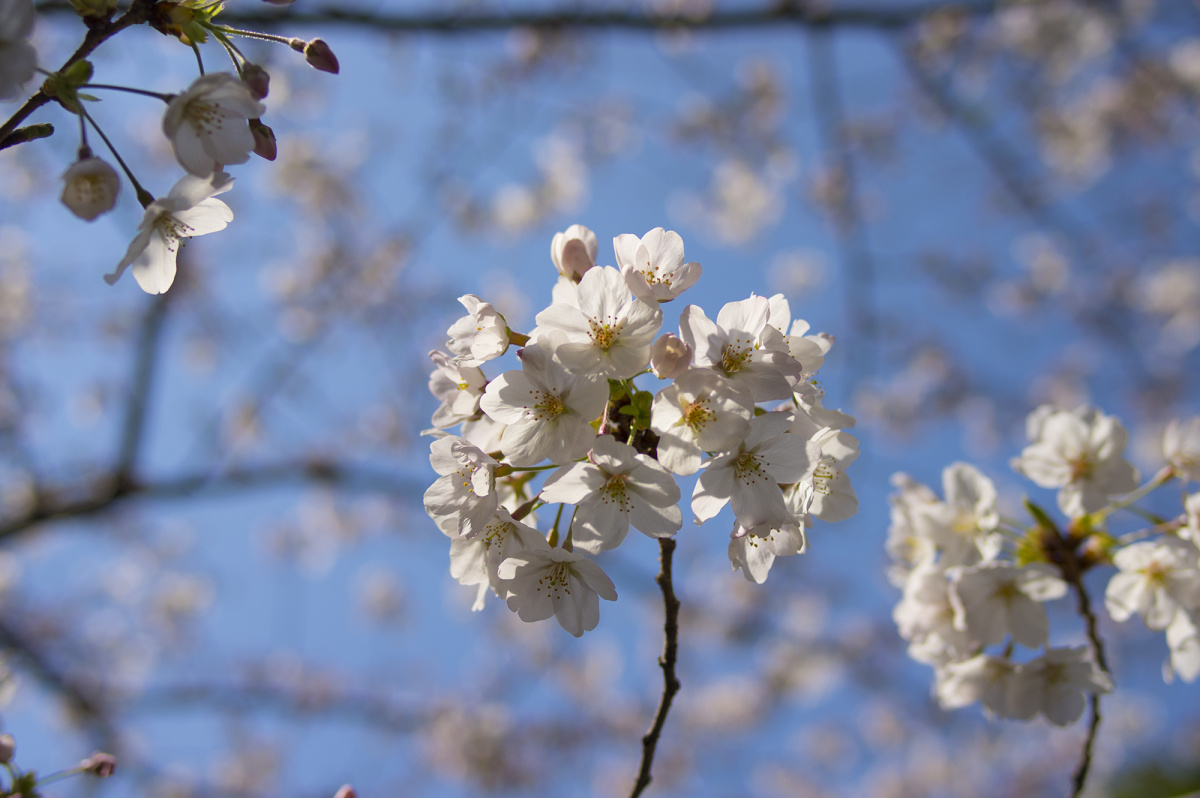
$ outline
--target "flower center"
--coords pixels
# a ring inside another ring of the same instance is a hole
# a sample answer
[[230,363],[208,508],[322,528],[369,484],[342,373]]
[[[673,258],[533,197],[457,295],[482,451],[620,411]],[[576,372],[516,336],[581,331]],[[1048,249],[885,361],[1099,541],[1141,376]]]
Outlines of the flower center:
[[570,568],[568,563],[558,563],[549,567],[544,571],[542,576],[538,578],[536,590],[538,593],[545,592],[547,596],[553,599],[559,599],[565,596],[569,596],[571,592],[570,585]]
[[590,328],[590,335],[595,346],[601,350],[606,351],[617,342],[621,329],[620,321],[614,324],[604,323],[600,323],[595,317],[588,320]]
[[750,452],[746,452],[738,456],[733,463],[733,467],[735,478],[744,482],[756,481],[767,476],[762,467],[762,463],[754,453]]
[[601,501],[606,504],[615,503],[622,512],[628,512],[631,502],[627,487],[627,474],[616,474],[610,476],[601,493]]
[[184,115],[187,120],[199,135],[212,135],[223,128],[223,120],[219,106],[200,101],[195,99],[187,105]]
[[683,416],[683,423],[698,435],[705,425],[716,419],[716,413],[709,408],[708,398],[698,399],[686,406]]
[[731,376],[742,370],[751,359],[754,348],[751,341],[739,338],[735,338],[733,342],[725,344],[721,354],[720,367],[726,376]]
[[555,418],[567,412],[567,408],[562,400],[559,396],[547,392],[542,395],[541,401],[534,406],[534,415],[537,420],[547,420]]

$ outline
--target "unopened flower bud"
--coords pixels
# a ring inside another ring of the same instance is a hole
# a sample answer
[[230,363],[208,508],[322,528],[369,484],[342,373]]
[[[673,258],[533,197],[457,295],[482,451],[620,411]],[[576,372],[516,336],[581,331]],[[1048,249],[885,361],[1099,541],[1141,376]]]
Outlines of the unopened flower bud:
[[693,352],[691,347],[672,333],[667,333],[660,336],[653,344],[651,350],[651,368],[654,375],[660,379],[673,379],[684,373],[690,366]]
[[268,96],[269,89],[270,75],[262,66],[255,64],[244,64],[242,71],[242,80],[247,84],[254,99],[261,100]]
[[348,784],[341,787],[335,795],[334,798],[357,798],[356,792],[351,785]]
[[322,39],[318,38],[309,42],[304,46],[303,53],[308,63],[316,69],[338,75],[339,69],[338,60],[328,45]]
[[100,778],[106,778],[110,776],[114,773],[116,765],[116,760],[113,755],[101,752],[96,752],[89,758],[80,763],[80,767],[90,774]]
[[273,162],[277,156],[277,145],[273,130],[258,119],[248,119],[250,129],[254,137],[254,145],[253,152],[260,157]]
[[7,764],[11,762],[15,751],[15,738],[10,734],[0,734],[0,764]]
[[63,176],[64,184],[61,200],[72,213],[84,220],[91,221],[115,206],[120,187],[120,179],[114,169],[98,157],[87,157],[81,159],[71,166]]
[[584,273],[595,266],[598,252],[598,242],[595,233],[582,225],[575,224],[570,226],[566,231],[555,234],[552,240],[551,253],[552,259],[559,273],[576,283],[580,281]]

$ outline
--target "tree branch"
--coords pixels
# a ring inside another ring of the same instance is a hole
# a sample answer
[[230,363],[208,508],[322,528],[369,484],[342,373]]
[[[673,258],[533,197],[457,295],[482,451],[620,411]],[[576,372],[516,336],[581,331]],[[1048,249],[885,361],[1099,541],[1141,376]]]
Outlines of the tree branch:
[[[995,9],[995,0],[980,0],[970,4],[932,0],[891,8],[865,3],[857,7],[839,4],[830,8],[824,3],[800,2],[778,2],[755,8],[720,9],[704,14],[658,14],[635,11],[570,8],[559,10],[534,10],[499,13],[475,12],[395,13],[343,7],[339,4],[274,11],[231,10],[220,15],[217,21],[262,30],[283,26],[356,27],[368,31],[449,35],[502,32],[515,28],[542,30],[611,29],[650,32],[675,29],[698,30],[772,27],[781,24],[797,24],[814,27],[840,27],[870,29],[894,29],[907,27],[934,11],[950,6],[973,15],[987,13]],[[37,3],[41,13],[74,12],[64,0],[50,0]]]
[[643,750],[641,764],[630,798],[638,798],[651,782],[651,769],[657,745],[674,697],[680,688],[680,683],[676,675],[679,602],[673,590],[672,571],[672,561],[676,543],[674,538],[659,538],[661,570],[655,581],[661,588],[665,610],[664,633],[664,651],[659,660],[664,682],[663,691],[657,711],[651,727],[642,739]]
[[142,482],[132,479],[114,486],[110,483],[82,491],[82,498],[65,498],[64,494],[73,493],[68,489],[40,492],[34,506],[18,517],[0,520],[0,540],[28,533],[44,522],[70,518],[84,518],[107,512],[135,498],[184,498],[203,493],[237,492],[275,484],[307,481],[332,484],[394,495],[414,496],[425,489],[414,480],[339,462],[316,458],[305,461],[287,462],[231,469],[218,474],[202,472],[161,480]]
[[[86,58],[102,43],[125,28],[146,22],[149,18],[150,12],[157,0],[133,0],[129,9],[124,15],[113,21],[93,20],[88,23],[88,31],[79,47],[60,67],[60,72],[73,64]],[[19,142],[10,141],[18,125],[37,109],[49,102],[52,98],[40,88],[0,127],[0,150]],[[61,7],[52,10],[74,11],[68,3],[56,4]]]

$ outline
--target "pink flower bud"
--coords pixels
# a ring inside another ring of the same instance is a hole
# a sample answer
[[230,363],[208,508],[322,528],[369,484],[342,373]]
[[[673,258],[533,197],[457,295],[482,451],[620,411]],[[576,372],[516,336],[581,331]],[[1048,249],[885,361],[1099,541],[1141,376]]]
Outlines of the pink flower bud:
[[0,764],[6,764],[10,763],[15,752],[15,740],[12,734],[0,734]]
[[277,145],[273,130],[258,119],[251,119],[247,121],[254,138],[254,144],[253,153],[269,161],[274,161],[277,156]]
[[84,220],[91,221],[115,206],[120,187],[120,179],[114,169],[98,157],[87,157],[80,160],[71,166],[63,176],[64,185],[61,200],[72,213]]
[[113,755],[101,752],[95,752],[92,756],[82,762],[80,765],[85,771],[100,778],[106,778],[110,776],[114,773],[116,765],[116,760]]
[[672,333],[667,333],[660,336],[653,344],[651,350],[651,368],[656,377],[663,379],[674,379],[684,373],[690,366],[692,358],[692,348]]
[[318,38],[307,43],[304,47],[303,53],[308,63],[316,69],[338,75],[339,69],[338,60],[328,45],[322,39]]
[[270,75],[262,66],[254,64],[245,64],[242,71],[242,80],[247,84],[254,99],[261,100],[268,96],[269,90]]
[[335,795],[334,798],[357,798],[356,792],[351,785],[348,784],[341,787]]
[[577,283],[582,279],[584,273],[595,266],[598,252],[598,242],[595,233],[582,225],[575,224],[570,226],[566,231],[555,234],[552,241],[551,254],[553,262],[561,275]]

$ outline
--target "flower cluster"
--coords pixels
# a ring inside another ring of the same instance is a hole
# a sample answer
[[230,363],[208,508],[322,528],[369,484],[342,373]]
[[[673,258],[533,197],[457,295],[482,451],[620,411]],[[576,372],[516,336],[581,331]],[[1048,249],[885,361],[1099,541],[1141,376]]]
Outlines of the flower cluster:
[[[151,295],[167,291],[175,279],[177,250],[188,238],[222,230],[234,217],[229,207],[215,196],[228,190],[233,182],[224,168],[247,162],[252,153],[273,161],[277,150],[273,131],[260,120],[267,108],[261,101],[268,95],[269,76],[264,68],[247,60],[231,37],[242,36],[279,42],[303,54],[310,65],[319,70],[336,73],[339,65],[328,45],[320,39],[305,41],[227,27],[213,21],[224,5],[210,0],[182,0],[153,4],[146,21],[160,33],[176,37],[202,58],[198,45],[214,38],[228,55],[236,72],[204,72],[180,94],[161,94],[140,89],[92,82],[93,67],[87,60],[73,60],[60,72],[50,73],[41,88],[44,93],[81,118],[81,141],[76,162],[63,175],[62,203],[75,215],[90,222],[115,207],[122,180],[111,166],[93,154],[86,137],[89,124],[112,150],[113,146],[86,109],[86,104],[98,100],[90,90],[117,90],[155,97],[167,104],[161,127],[186,175],[161,199],[156,199],[140,185],[127,163],[113,150],[114,155],[136,191],[145,212],[138,233],[114,271],[104,277],[111,285],[130,267],[139,286]],[[0,0],[0,100],[14,98],[37,70],[37,53],[28,42],[36,14],[31,0]],[[93,31],[116,12],[116,0],[72,0],[72,6]]]
[[[943,498],[903,474],[895,474],[888,547],[893,560],[892,580],[904,593],[893,614],[913,658],[936,668],[935,693],[943,708],[962,707],[977,701],[996,716],[1025,719],[1041,714],[1057,726],[1072,723],[1082,715],[1087,696],[1113,690],[1098,634],[1089,630],[1090,647],[1050,647],[1050,625],[1044,602],[1064,597],[1071,589],[1086,597],[1083,575],[1095,567],[1116,566],[1105,591],[1104,604],[1111,619],[1122,622],[1138,614],[1150,629],[1165,630],[1170,654],[1166,672],[1192,682],[1200,672],[1200,492],[1185,498],[1184,512],[1175,518],[1158,518],[1135,505],[1147,494],[1173,480],[1193,481],[1200,477],[1200,418],[1168,426],[1164,442],[1165,467],[1139,488],[1139,473],[1124,457],[1127,434],[1119,420],[1088,406],[1066,411],[1042,405],[1027,418],[1028,444],[1011,466],[1039,487],[1057,489],[1057,507],[1068,519],[1063,526],[1028,498],[1025,504],[1033,522],[1027,527],[1000,516],[994,484],[973,466],[959,462],[943,470]],[[1115,537],[1114,516],[1122,511],[1151,524]],[[1041,652],[1034,657],[1017,656],[1020,649]]]
[[[823,392],[813,378],[834,340],[826,334],[811,335],[804,320],[793,321],[786,298],[754,296],[726,304],[713,320],[694,304],[682,309],[677,332],[662,332],[663,305],[677,298],[700,278],[700,264],[686,262],[680,235],[657,227],[644,236],[620,235],[613,239],[616,266],[597,266],[598,242],[593,231],[575,224],[552,240],[551,257],[560,274],[551,305],[538,314],[530,335],[514,332],[492,305],[471,294],[459,299],[468,313],[450,327],[445,351],[434,351],[430,389],[441,403],[433,418],[431,462],[439,477],[425,494],[425,509],[451,541],[451,574],[463,584],[477,586],[476,610],[492,591],[526,622],[554,617],[576,637],[599,623],[599,599],[616,600],[615,586],[592,557],[621,545],[631,527],[654,539],[675,536],[683,522],[677,478],[699,474],[689,505],[696,524],[705,523],[730,504],[735,520],[727,552],[733,567],[754,583],[765,580],[775,558],[803,552],[812,518],[839,521],[857,512],[857,500],[843,471],[858,455],[858,441],[845,431],[855,419],[822,406]],[[488,378],[481,367],[518,345],[519,368]],[[548,532],[536,528],[535,510],[559,504]],[[660,380],[656,392],[635,385],[642,377]]]

